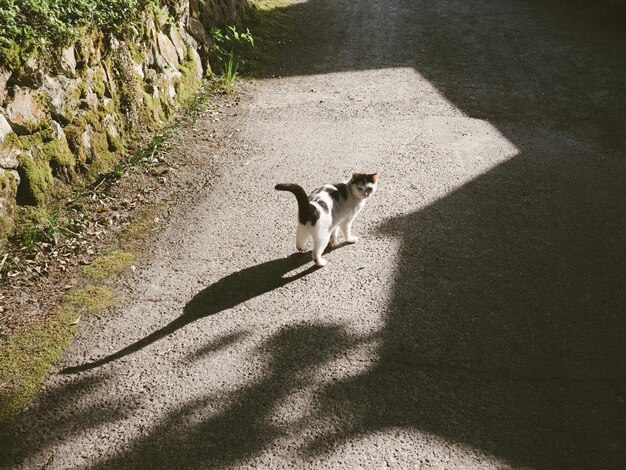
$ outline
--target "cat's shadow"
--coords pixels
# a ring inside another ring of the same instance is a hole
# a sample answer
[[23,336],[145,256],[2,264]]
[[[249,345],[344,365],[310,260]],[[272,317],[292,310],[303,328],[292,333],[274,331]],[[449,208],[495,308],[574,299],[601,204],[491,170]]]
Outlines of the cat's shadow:
[[[312,260],[310,252],[297,252],[287,257],[273,260],[249,267],[233,273],[212,284],[196,294],[186,305],[181,316],[147,336],[103,358],[77,366],[67,367],[60,371],[61,374],[73,374],[93,369],[131,354],[167,336],[190,323],[198,319],[216,314],[227,309],[232,308],[246,301],[281,287],[321,268],[313,264],[304,270],[296,271]],[[326,253],[346,245],[343,243],[331,248],[327,248]]]

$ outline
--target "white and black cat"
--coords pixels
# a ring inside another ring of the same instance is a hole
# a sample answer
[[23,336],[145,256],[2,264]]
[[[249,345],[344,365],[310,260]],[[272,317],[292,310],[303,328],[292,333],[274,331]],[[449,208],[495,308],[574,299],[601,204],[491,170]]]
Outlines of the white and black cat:
[[354,172],[348,181],[333,185],[328,184],[315,190],[308,196],[303,188],[296,184],[279,184],[275,186],[276,190],[292,192],[296,197],[298,204],[298,222],[296,238],[296,248],[301,251],[305,251],[305,245],[309,237],[313,238],[312,258],[316,265],[325,267],[326,261],[322,256],[323,252],[327,246],[331,247],[336,243],[340,229],[347,243],[356,243],[359,239],[351,234],[351,227],[354,219],[364,206],[368,198],[376,191],[378,174],[363,174]]

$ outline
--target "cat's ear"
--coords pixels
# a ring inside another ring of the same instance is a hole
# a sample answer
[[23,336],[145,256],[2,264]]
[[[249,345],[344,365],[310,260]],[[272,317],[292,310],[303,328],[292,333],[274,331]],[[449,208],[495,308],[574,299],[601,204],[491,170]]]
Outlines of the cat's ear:
[[360,173],[353,171],[352,171],[351,175],[351,179],[353,179],[357,178],[360,174]]
[[370,174],[372,182],[375,183],[376,183],[378,177],[378,173],[375,173],[371,175]]

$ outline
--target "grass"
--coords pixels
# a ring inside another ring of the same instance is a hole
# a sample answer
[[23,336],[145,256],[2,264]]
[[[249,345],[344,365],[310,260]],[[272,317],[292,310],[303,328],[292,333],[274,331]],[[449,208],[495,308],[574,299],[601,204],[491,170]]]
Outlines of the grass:
[[231,93],[233,90],[235,81],[237,74],[238,63],[234,59],[232,51],[229,55],[228,59],[224,65],[221,80],[224,89],[227,93]]

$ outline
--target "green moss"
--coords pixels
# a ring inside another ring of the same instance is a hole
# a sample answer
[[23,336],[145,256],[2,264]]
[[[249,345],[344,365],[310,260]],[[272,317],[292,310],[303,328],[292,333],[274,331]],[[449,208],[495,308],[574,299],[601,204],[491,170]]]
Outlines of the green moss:
[[0,389],[0,422],[4,421],[10,415],[21,408],[35,397],[41,385],[47,376],[51,366],[58,358],[68,345],[76,330],[76,326],[72,325],[77,316],[74,311],[64,311],[44,322],[31,327],[26,331],[15,333],[0,341]]
[[90,164],[87,170],[87,176],[94,178],[102,173],[108,172],[114,166],[118,159],[118,155],[111,151],[109,146],[109,142],[106,131],[103,129],[95,130],[91,133],[91,144],[92,148],[90,157],[86,162]]
[[111,132],[107,131],[106,138],[107,136],[107,141],[109,150],[116,153],[122,150],[123,148],[123,142],[121,138],[112,134]]
[[15,193],[17,190],[17,182],[13,174],[7,171],[0,171],[0,193]]
[[113,305],[114,301],[114,297],[110,288],[90,285],[72,289],[66,292],[61,302],[61,309],[65,312],[72,312],[76,314],[92,314],[98,311]]
[[175,85],[178,102],[184,105],[188,105],[194,99],[196,92],[201,84],[201,80],[197,76],[198,65],[194,55],[190,49],[188,49],[187,53],[179,69],[182,75],[178,82]]
[[42,323],[31,326],[25,331],[14,333],[0,341],[0,399],[0,423],[28,403],[36,396],[52,365],[68,346],[76,330],[76,320],[81,316],[95,313],[113,304],[114,300],[111,290],[103,287],[89,286],[70,290],[66,293],[54,315]]
[[70,124],[63,129],[65,133],[67,142],[69,148],[73,154],[77,161],[84,164],[87,159],[87,155],[85,150],[82,144],[83,139],[82,136],[85,130],[86,129],[79,124]]
[[126,243],[132,243],[140,241],[144,239],[158,227],[158,223],[154,220],[159,214],[162,207],[158,205],[148,205],[135,215],[132,221],[122,234],[122,237]]
[[51,166],[54,170],[55,175],[59,175],[64,168],[73,172],[75,166],[76,160],[69,148],[66,140],[56,140],[56,139],[44,144],[41,149],[44,158],[48,160]]
[[164,108],[162,105],[160,100],[155,98],[151,95],[145,92],[142,92],[143,101],[144,105],[142,109],[142,114],[143,120],[148,124],[153,126],[163,124],[167,120],[167,116]]
[[18,199],[27,204],[33,204],[40,205],[46,202],[48,194],[48,187],[52,182],[52,171],[48,160],[40,157],[41,152],[32,158],[27,154],[23,152],[18,158],[20,166],[18,170],[22,181],[18,189]]
[[108,94],[110,97],[110,92],[107,92],[107,87],[104,71],[100,68],[98,68],[92,77],[91,87],[94,92],[98,97],[100,99],[104,98]]
[[[13,215],[14,217],[14,205],[10,200],[6,200],[0,210],[0,249],[2,249],[6,238],[8,237],[13,230],[14,224]],[[12,173],[8,171],[4,171],[0,170],[0,194],[16,194],[17,190],[17,183],[16,179]]]
[[16,148],[17,149],[22,149],[23,147],[21,139],[15,133],[11,132],[5,136],[2,142],[0,142],[0,150],[7,150]]
[[120,273],[132,265],[134,258],[133,254],[124,251],[114,250],[93,260],[90,264],[84,267],[83,270],[88,277],[95,280],[101,280]]

